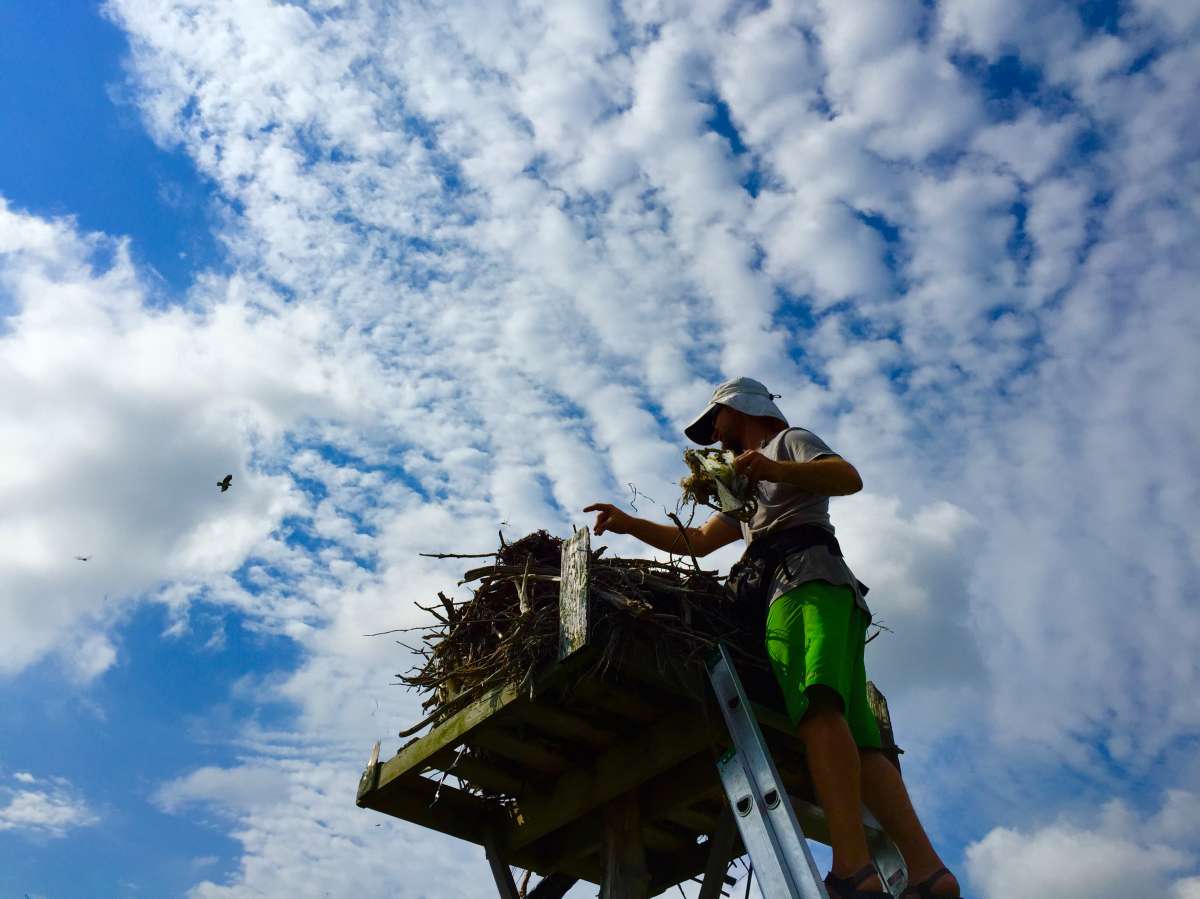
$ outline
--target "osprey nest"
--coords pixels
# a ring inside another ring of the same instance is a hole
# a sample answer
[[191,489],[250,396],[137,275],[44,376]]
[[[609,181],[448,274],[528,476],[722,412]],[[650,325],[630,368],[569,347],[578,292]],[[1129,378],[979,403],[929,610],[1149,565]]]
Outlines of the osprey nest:
[[[398,735],[406,737],[429,725],[436,726],[492,688],[533,678],[538,669],[557,659],[559,635],[559,583],[562,540],[541,529],[486,555],[436,554],[439,558],[493,558],[492,563],[466,571],[459,585],[472,584],[473,597],[459,602],[439,592],[439,604],[418,607],[432,614],[437,622],[421,628],[422,645],[410,648],[424,659],[406,674],[396,675],[404,686],[429,694],[422,705],[426,718]],[[630,634],[652,642],[659,658],[668,658],[686,665],[702,665],[705,654],[720,640],[745,664],[766,670],[767,662],[762,645],[761,622],[748,621],[715,572],[701,570],[694,560],[663,562],[639,558],[606,557],[603,545],[590,553],[590,590],[595,626],[593,643],[601,639],[603,649],[592,673],[601,676]]]

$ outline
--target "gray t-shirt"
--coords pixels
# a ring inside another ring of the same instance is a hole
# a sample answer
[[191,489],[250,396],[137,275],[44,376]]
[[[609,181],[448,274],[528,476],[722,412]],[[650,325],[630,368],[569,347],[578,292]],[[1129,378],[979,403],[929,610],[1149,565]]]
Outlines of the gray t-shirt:
[[[744,523],[725,513],[717,513],[729,524],[739,528],[748,546],[755,538],[774,532],[812,523],[834,533],[828,510],[830,497],[807,492],[791,484],[760,481],[757,485],[758,508],[749,522]],[[784,564],[780,566],[770,587],[768,605],[784,593],[805,582],[816,580],[850,587],[860,608],[870,616],[870,611],[860,590],[857,580],[844,560],[834,555],[825,546],[814,546],[786,556]],[[824,456],[837,455],[820,437],[802,428],[788,428],[776,435],[758,449],[762,454],[773,460],[807,462]]]

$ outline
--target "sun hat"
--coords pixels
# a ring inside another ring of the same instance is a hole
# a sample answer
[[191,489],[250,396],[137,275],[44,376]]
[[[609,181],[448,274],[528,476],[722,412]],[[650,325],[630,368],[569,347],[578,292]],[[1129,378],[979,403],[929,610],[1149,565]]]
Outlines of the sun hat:
[[714,443],[716,439],[713,433],[713,421],[719,406],[727,406],[748,415],[774,418],[786,424],[788,420],[772,400],[780,396],[773,394],[760,382],[750,378],[742,377],[726,381],[717,386],[707,406],[685,430],[686,436],[697,444],[706,445]]

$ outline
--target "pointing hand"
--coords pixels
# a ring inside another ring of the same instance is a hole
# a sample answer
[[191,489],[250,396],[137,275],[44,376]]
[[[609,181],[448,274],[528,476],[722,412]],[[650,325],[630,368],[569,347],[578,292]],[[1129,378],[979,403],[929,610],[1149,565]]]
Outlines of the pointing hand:
[[633,518],[623,511],[611,504],[605,503],[596,503],[583,508],[583,512],[598,512],[593,531],[598,537],[607,531],[618,534],[628,534]]

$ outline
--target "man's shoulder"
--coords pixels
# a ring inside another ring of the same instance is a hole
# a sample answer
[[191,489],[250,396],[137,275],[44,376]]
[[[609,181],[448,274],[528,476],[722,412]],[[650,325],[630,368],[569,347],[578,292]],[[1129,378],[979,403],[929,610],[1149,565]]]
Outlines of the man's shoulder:
[[786,458],[792,456],[794,448],[812,445],[824,445],[823,441],[814,433],[802,427],[786,427],[773,436],[764,446],[762,450],[765,454]]

